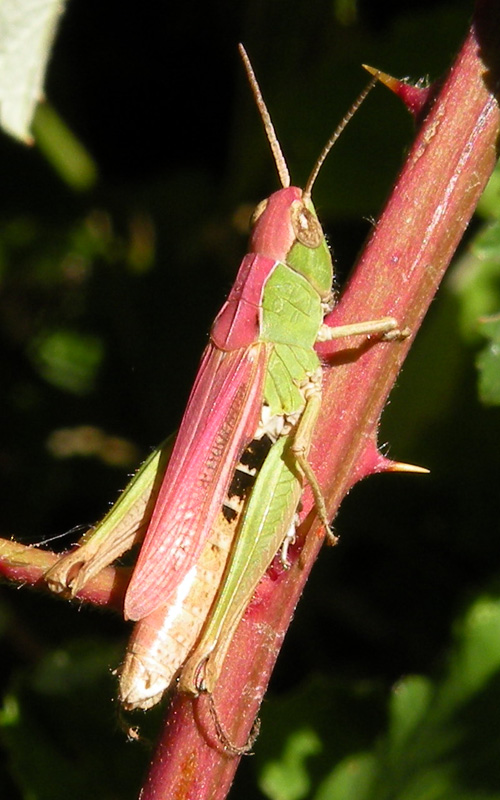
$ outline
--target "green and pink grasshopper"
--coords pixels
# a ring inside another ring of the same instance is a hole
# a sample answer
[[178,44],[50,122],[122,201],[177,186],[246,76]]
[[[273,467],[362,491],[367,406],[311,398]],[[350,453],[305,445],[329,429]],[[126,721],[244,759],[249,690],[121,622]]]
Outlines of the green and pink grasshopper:
[[[311,200],[312,188],[325,157],[367,92],[358,99],[322,152],[304,190],[291,186],[288,170],[247,55],[239,47],[273,153],[282,187],[257,207],[253,217],[249,252],[243,259],[233,289],[216,318],[159,491],[157,483],[163,451],[157,451],[143,467],[119,502],[83,546],[63,559],[47,576],[53,589],[78,591],[85,580],[130,547],[148,521],[146,535],[126,594],[124,607],[125,617],[137,622],[120,675],[120,698],[127,709],[151,707],[177,677],[179,689],[195,694],[213,691],[234,632],[258,584],[278,552],[285,564],[288,544],[293,539],[304,481],[311,487],[319,516],[330,538],[328,515],[319,485],[308,461],[309,447],[321,403],[322,368],[314,344],[346,336],[379,334],[387,339],[402,337],[397,321],[391,317],[333,328],[322,323],[333,304],[333,263]],[[249,485],[242,491],[236,477],[250,471]],[[149,523],[146,509],[158,493]]]

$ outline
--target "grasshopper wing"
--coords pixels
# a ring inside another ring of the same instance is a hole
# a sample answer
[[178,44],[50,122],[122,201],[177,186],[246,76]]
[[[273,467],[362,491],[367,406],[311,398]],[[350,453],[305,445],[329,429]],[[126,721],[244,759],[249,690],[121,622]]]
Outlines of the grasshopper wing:
[[267,346],[258,342],[242,349],[225,351],[211,344],[206,349],[188,403],[146,536],[125,597],[125,617],[134,620],[142,619],[167,601],[169,594],[174,591],[200,555],[213,523],[226,495],[235,467],[244,449],[254,436],[261,413],[263,383],[267,361]]

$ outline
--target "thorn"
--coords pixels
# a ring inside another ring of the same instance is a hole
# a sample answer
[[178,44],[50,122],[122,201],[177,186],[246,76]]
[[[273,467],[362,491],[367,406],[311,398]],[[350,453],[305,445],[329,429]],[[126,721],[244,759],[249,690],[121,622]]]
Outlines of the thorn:
[[380,71],[373,67],[363,64],[363,68],[367,70],[370,74],[377,76],[378,80],[386,86],[403,101],[409,111],[418,119],[422,111],[427,104],[432,90],[432,86],[420,84],[413,85],[406,79],[401,80],[393,77],[387,73]]
[[430,470],[424,467],[407,463],[387,460],[385,468],[384,466],[385,471],[394,472],[416,473],[423,474],[429,474]]
[[377,77],[379,81],[385,85],[393,91],[396,92],[399,85],[400,85],[401,81],[378,69],[366,64],[362,64],[362,67],[371,74]]

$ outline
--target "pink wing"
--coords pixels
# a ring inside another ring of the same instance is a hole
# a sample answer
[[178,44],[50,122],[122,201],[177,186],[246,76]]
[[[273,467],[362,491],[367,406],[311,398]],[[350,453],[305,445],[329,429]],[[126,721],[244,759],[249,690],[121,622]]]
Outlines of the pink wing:
[[210,344],[206,349],[188,403],[145,539],[125,597],[125,617],[134,620],[142,619],[164,603],[198,558],[226,494],[236,465],[244,449],[253,437],[260,417],[267,352],[265,345],[256,343],[245,348],[226,352]]

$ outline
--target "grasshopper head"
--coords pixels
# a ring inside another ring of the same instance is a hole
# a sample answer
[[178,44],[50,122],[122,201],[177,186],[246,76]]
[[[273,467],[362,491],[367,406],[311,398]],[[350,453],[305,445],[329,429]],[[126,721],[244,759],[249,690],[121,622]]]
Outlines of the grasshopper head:
[[287,187],[279,190],[263,201],[256,207],[252,219],[252,232],[250,244],[250,251],[281,261],[286,261],[289,252],[297,241],[309,248],[317,248],[324,239],[323,231],[316,216],[311,202],[304,202],[302,189],[295,187]]

